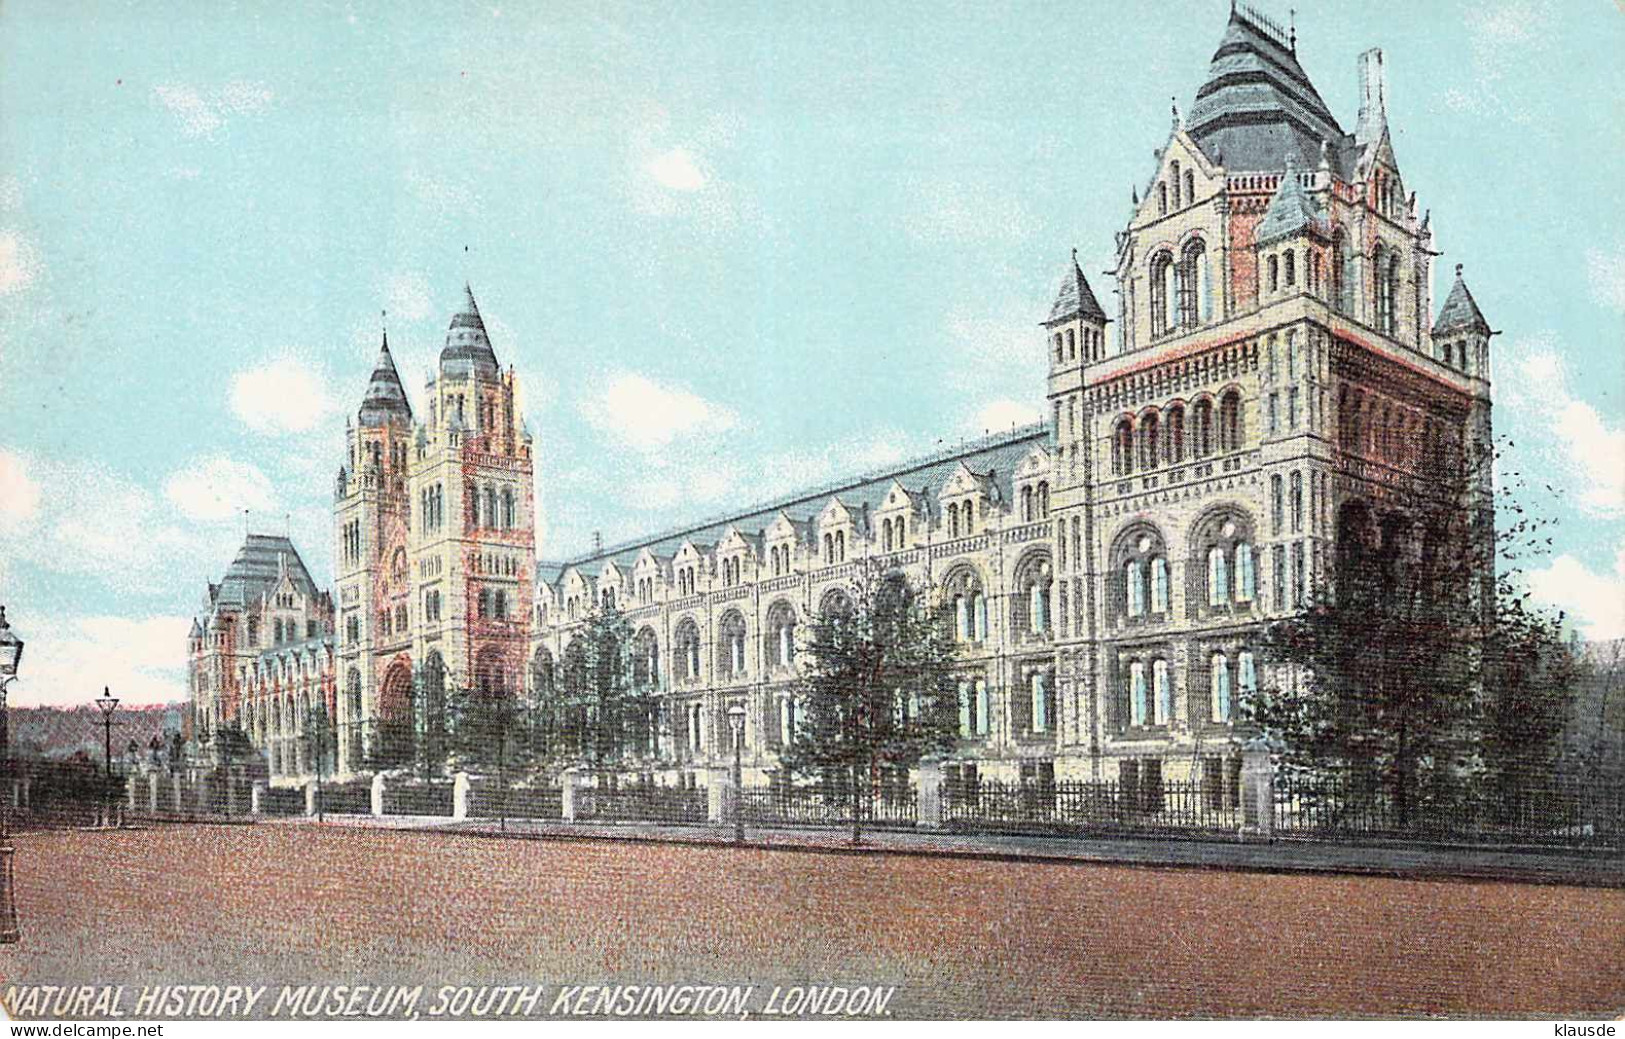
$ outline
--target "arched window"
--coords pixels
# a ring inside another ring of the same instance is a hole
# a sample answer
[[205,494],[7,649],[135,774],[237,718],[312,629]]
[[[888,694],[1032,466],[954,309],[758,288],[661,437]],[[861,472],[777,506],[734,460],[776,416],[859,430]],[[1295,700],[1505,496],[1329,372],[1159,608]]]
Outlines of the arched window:
[[1279,262],[1277,256],[1272,255],[1267,258],[1267,288],[1270,293],[1274,293],[1278,290],[1279,284]]
[[1134,471],[1133,421],[1125,416],[1117,424],[1113,441],[1113,472],[1117,475],[1125,475]]
[[700,677],[701,669],[700,636],[697,625],[692,618],[685,618],[678,626],[673,637],[674,658],[673,663],[673,672],[679,680],[687,682],[697,681]]
[[1242,406],[1239,391],[1230,390],[1221,398],[1220,413],[1220,450],[1226,452],[1240,450],[1242,446]]
[[1131,617],[1141,616],[1145,611],[1146,606],[1144,562],[1138,558],[1131,558],[1126,565],[1125,578],[1127,594],[1127,615]]
[[1170,182],[1172,186],[1172,207],[1177,210],[1182,205],[1181,198],[1181,171],[1179,162],[1175,159],[1171,164]]
[[823,538],[824,558],[826,565],[832,564],[835,560],[834,539],[832,533],[824,533]]
[[1243,650],[1238,654],[1238,661],[1237,690],[1244,701],[1252,698],[1257,693],[1257,679],[1254,655],[1251,651]]
[[1227,655],[1223,653],[1214,653],[1210,659],[1210,720],[1219,723],[1229,723],[1231,715],[1231,677]]
[[1030,676],[1030,732],[1037,734],[1046,733],[1049,728],[1049,674],[1042,670],[1034,670]]
[[794,658],[794,631],[796,622],[794,610],[788,603],[781,601],[770,607],[767,616],[768,652],[775,667],[790,667]]
[[1208,300],[1205,285],[1208,276],[1204,242],[1200,238],[1191,240],[1185,247],[1181,259],[1179,275],[1179,324],[1186,329],[1194,328],[1207,319]]
[[1166,558],[1159,555],[1151,560],[1151,613],[1156,614],[1167,614],[1169,610],[1169,572]]
[[1282,532],[1284,519],[1284,504],[1283,479],[1279,474],[1271,475],[1271,530],[1272,534],[1278,535]]
[[1150,270],[1151,335],[1160,336],[1167,334],[1171,329],[1169,308],[1174,294],[1174,259],[1168,251],[1161,251],[1152,258]]
[[736,678],[745,674],[746,668],[746,656],[747,632],[745,618],[738,611],[730,611],[723,619],[719,627],[721,636],[717,664],[719,672],[723,677]]
[[1039,519],[1048,519],[1050,512],[1049,487],[1047,481],[1041,481],[1037,486],[1037,499]]
[[1119,536],[1113,546],[1111,557],[1114,571],[1122,576],[1120,590],[1113,590],[1110,597],[1113,612],[1128,618],[1150,617],[1153,621],[1163,619],[1168,611],[1168,570],[1164,543],[1160,533],[1148,525],[1141,522]]
[[1351,282],[1349,267],[1350,259],[1347,238],[1340,227],[1333,234],[1330,259],[1331,275],[1330,296],[1334,309],[1341,313],[1348,313],[1348,288]]
[[1184,175],[1184,193],[1187,206],[1195,203],[1195,194],[1194,175],[1192,171],[1187,170]]
[[1034,518],[1033,488],[1029,485],[1021,487],[1021,500],[1020,513],[1022,522],[1031,522]]
[[1155,469],[1159,464],[1158,414],[1154,411],[1150,411],[1141,417],[1139,429],[1139,466],[1144,469]]
[[1061,332],[1056,332],[1053,337],[1053,341],[1055,356],[1055,360],[1058,364],[1064,360],[1063,350],[1063,341]]
[[1068,329],[1065,334],[1066,340],[1067,355],[1068,359],[1076,359],[1076,340],[1074,330]]
[[1019,630],[1028,635],[1039,636],[1048,635],[1051,629],[1051,603],[1052,581],[1050,563],[1044,555],[1035,553],[1025,558],[1015,575],[1015,588],[1019,597],[1018,616]]
[[959,508],[957,503],[948,505],[948,516],[949,534],[950,538],[958,538],[960,533],[959,528]]
[[1194,433],[1193,456],[1201,459],[1211,454],[1213,450],[1213,408],[1211,400],[1204,398],[1194,404]]
[[1253,547],[1250,543],[1244,541],[1237,543],[1234,551],[1235,597],[1237,602],[1252,602],[1256,595],[1255,554]]
[[1158,207],[1159,215],[1166,215],[1168,208],[1168,196],[1166,184],[1160,182],[1157,187],[1158,197]]
[[1164,454],[1169,464],[1181,464],[1185,459],[1185,412],[1182,405],[1173,405],[1167,410],[1164,424],[1166,445]]
[[1207,560],[1208,584],[1208,603],[1215,606],[1229,604],[1229,572],[1225,550],[1219,546],[1213,546],[1208,549]]
[[1143,726],[1147,723],[1149,711],[1146,669],[1144,661],[1134,660],[1129,664],[1129,695],[1131,724],[1135,726]]
[[1159,726],[1168,724],[1172,717],[1173,699],[1169,665],[1165,659],[1159,658],[1153,661],[1152,673],[1153,681],[1152,723]]
[[1296,285],[1296,252],[1292,249],[1287,249],[1283,257],[1283,278],[1285,286],[1292,287]]

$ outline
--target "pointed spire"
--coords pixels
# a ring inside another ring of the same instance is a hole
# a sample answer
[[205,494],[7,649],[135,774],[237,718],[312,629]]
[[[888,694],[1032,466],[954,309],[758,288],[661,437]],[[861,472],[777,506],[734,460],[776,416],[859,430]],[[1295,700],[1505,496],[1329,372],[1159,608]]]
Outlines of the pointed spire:
[[1458,263],[1455,267],[1456,276],[1453,286],[1442,307],[1432,330],[1435,337],[1445,333],[1465,330],[1474,331],[1487,336],[1494,333],[1465,284],[1462,265]]
[[440,367],[443,374],[461,375],[473,370],[492,376],[497,374],[499,366],[491,346],[485,325],[469,283],[465,280],[463,309],[452,317],[440,359]]
[[1303,187],[1298,171],[1296,153],[1288,152],[1286,159],[1286,168],[1279,186],[1255,232],[1254,241],[1260,245],[1306,230],[1324,233],[1324,219],[1319,208]]
[[1078,262],[1077,251],[1074,247],[1069,269],[1065,275],[1046,322],[1051,324],[1081,316],[1086,319],[1106,323],[1108,319],[1091,289]]
[[359,424],[364,427],[411,421],[411,409],[388,345],[387,328],[382,331],[381,345],[358,416]]

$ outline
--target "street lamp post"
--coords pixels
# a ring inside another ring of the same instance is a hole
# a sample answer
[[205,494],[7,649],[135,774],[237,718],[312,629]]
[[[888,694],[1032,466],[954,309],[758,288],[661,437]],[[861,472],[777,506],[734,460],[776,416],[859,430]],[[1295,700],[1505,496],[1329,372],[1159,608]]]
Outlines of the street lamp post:
[[94,701],[103,714],[104,722],[104,752],[106,772],[106,788],[104,794],[104,810],[108,826],[112,823],[111,790],[111,731],[113,715],[120,701],[111,695],[109,688],[104,686],[104,696]]
[[733,761],[732,774],[733,796],[733,812],[735,828],[734,838],[736,843],[743,843],[744,836],[742,773],[742,748],[746,710],[742,704],[736,702],[728,708],[727,713],[733,739]]
[[24,642],[11,631],[5,617],[5,607],[0,605],[0,944],[12,944],[20,942],[20,929],[14,894],[13,849],[9,835],[10,798],[9,712],[6,700],[6,688],[16,679]]

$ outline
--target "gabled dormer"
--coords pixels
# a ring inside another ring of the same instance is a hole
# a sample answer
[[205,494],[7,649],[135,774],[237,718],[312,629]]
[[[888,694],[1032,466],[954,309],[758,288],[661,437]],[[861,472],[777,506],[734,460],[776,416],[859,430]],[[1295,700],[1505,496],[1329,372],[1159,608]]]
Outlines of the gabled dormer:
[[1049,517],[1051,484],[1053,473],[1053,458],[1049,451],[1041,445],[1035,444],[1017,465],[1014,479],[1019,521],[1025,523],[1035,522]]
[[1131,223],[1131,230],[1145,228],[1210,200],[1224,189],[1224,171],[1203,150],[1187,131],[1177,107],[1173,108],[1170,134],[1164,146],[1156,151],[1157,164],[1143,198],[1136,198],[1137,207]]
[[928,516],[928,505],[924,493],[910,491],[894,478],[886,494],[875,511],[879,534],[879,550],[883,552],[893,552],[907,549],[918,530],[920,520]]
[[807,542],[808,524],[791,518],[787,513],[780,511],[762,534],[765,544],[767,576],[772,577],[784,576],[793,573],[798,549]]
[[754,576],[760,553],[761,535],[746,535],[736,527],[730,526],[716,548],[716,566],[724,588],[738,587]]
[[849,550],[855,550],[857,537],[863,533],[859,524],[861,513],[848,507],[839,497],[832,497],[817,517],[817,527],[820,564],[826,566],[834,565],[847,561]]
[[600,569],[596,584],[597,602],[605,608],[614,608],[624,604],[623,600],[626,594],[626,573],[613,559]]
[[708,584],[711,557],[714,546],[685,540],[673,558],[672,564],[678,597],[692,596]]
[[668,571],[664,561],[646,546],[638,554],[632,566],[633,592],[633,601],[639,605],[648,605],[659,601],[663,594],[666,584]]
[[962,460],[955,465],[938,496],[943,515],[942,528],[949,539],[973,535],[985,529],[989,521],[992,506],[998,504],[996,490],[991,473],[983,474],[974,472]]
[[560,585],[563,602],[562,606],[565,622],[574,622],[582,620],[592,612],[594,600],[594,592],[591,581],[577,566],[570,566],[561,577]]

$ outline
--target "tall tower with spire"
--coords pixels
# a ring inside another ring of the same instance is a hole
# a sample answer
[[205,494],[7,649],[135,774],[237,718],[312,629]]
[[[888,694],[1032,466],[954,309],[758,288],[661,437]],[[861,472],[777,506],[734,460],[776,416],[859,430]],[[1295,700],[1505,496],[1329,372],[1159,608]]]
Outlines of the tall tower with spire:
[[465,285],[463,304],[450,321],[436,371],[426,385],[427,415],[414,417],[385,335],[354,424],[348,424],[346,457],[335,486],[335,530],[337,541],[340,771],[349,772],[405,764],[413,754],[414,740],[442,733],[448,691],[463,689],[508,696],[518,689],[531,612],[534,541],[532,440],[523,427],[517,377],[498,362],[471,289]]

